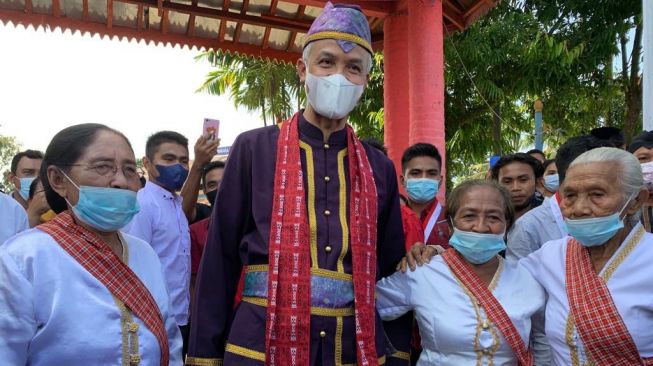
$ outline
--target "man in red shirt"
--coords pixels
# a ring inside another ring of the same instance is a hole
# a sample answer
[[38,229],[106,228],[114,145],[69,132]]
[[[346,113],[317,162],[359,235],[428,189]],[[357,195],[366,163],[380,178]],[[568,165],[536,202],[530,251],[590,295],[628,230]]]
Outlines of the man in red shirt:
[[442,205],[437,200],[436,195],[442,178],[441,171],[442,158],[435,146],[427,143],[417,143],[406,149],[402,157],[402,173],[400,177],[401,184],[405,189],[407,196],[402,198],[403,204],[401,208],[404,231],[406,242],[405,242],[407,253],[417,243],[431,245],[438,245],[444,248],[448,248],[449,230]]

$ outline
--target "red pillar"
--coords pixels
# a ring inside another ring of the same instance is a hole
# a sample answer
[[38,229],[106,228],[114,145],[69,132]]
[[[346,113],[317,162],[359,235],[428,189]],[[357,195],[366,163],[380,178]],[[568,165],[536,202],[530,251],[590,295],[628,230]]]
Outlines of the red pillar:
[[401,156],[409,142],[409,125],[410,121],[409,106],[408,54],[408,16],[404,13],[389,15],[384,22],[384,132],[384,142],[390,158],[394,163],[398,174],[401,174]]
[[[409,143],[426,142],[436,145],[443,158],[442,175],[445,176],[445,130],[444,101],[444,72],[443,23],[442,0],[430,0],[416,1],[408,1],[408,64],[410,122]],[[443,181],[439,194],[439,199],[444,198],[445,189]],[[385,33],[386,38],[389,33]]]

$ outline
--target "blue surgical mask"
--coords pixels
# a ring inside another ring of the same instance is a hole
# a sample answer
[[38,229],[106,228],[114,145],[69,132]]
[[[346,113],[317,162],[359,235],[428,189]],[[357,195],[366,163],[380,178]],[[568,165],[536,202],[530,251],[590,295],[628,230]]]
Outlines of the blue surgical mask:
[[[601,217],[596,217],[584,219],[564,219],[565,224],[568,234],[576,239],[579,243],[585,247],[592,247],[601,245],[605,243],[615,235],[618,231],[624,227],[622,213],[629,204],[634,196],[632,194],[620,211],[610,215]],[[635,194],[639,193],[638,190]]]
[[179,164],[172,165],[156,165],[156,169],[160,175],[156,179],[156,181],[168,189],[176,191],[181,189],[188,175],[188,171],[183,165]]
[[506,249],[504,234],[499,234],[479,233],[468,231],[463,231],[454,227],[454,232],[449,240],[449,244],[465,258],[468,262],[475,264],[480,264],[488,262],[500,252]]
[[439,181],[437,180],[426,178],[406,178],[406,190],[409,197],[411,201],[422,204],[432,201],[435,197],[439,188]]
[[64,173],[63,173],[79,191],[79,198],[77,204],[73,206],[68,200],[66,200],[72,207],[73,212],[76,217],[88,225],[98,230],[105,232],[113,232],[118,230],[130,223],[133,218],[140,210],[136,192],[124,189],[88,186],[78,186]]
[[559,188],[559,175],[557,174],[552,174],[554,175],[550,175],[544,176],[544,182],[543,184],[546,189],[551,192],[557,192]]
[[29,192],[31,184],[34,180],[37,177],[26,177],[24,178],[20,178],[20,188],[19,193],[22,198],[27,201],[29,198]]

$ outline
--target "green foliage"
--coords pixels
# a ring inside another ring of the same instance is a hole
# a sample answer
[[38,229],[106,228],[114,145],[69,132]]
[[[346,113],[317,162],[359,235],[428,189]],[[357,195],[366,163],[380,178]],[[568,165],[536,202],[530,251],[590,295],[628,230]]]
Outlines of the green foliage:
[[15,137],[11,136],[4,136],[0,135],[0,172],[2,172],[2,178],[0,182],[0,190],[7,193],[13,190],[13,185],[9,182],[8,177],[10,170],[10,166],[12,158],[20,151],[20,145],[17,141]]

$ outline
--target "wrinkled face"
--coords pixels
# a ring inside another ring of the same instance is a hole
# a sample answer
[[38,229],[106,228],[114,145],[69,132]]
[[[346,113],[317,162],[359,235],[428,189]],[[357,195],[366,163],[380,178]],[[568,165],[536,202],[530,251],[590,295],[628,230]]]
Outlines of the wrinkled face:
[[652,148],[641,147],[632,154],[639,160],[640,164],[647,163],[653,161],[653,148]]
[[15,174],[11,174],[10,179],[13,184],[19,191],[21,188],[20,178],[30,178],[38,176],[41,164],[42,164],[42,159],[32,159],[24,156],[18,161],[17,168]]
[[[576,165],[568,169],[560,190],[560,207],[564,217],[570,219],[582,219],[607,216],[620,211],[625,203],[626,198],[619,182],[615,177],[615,173],[621,170],[616,162],[598,162]],[[634,214],[641,204],[639,200],[633,203],[625,210],[626,214]]]
[[471,188],[462,196],[459,207],[452,220],[455,227],[460,230],[480,233],[503,234],[506,229],[506,214],[502,198],[499,192],[495,189],[481,186]]
[[499,169],[498,180],[499,184],[506,188],[510,193],[513,205],[518,210],[527,207],[530,203],[536,189],[536,179],[532,167],[528,164],[520,162],[513,162],[505,166],[504,166]]
[[154,178],[158,177],[159,173],[156,169],[156,165],[171,166],[169,165],[181,164],[187,171],[189,168],[189,151],[185,146],[172,142],[163,142],[156,150],[152,159],[146,158],[148,157],[143,158],[143,163],[148,172],[148,176]]
[[[48,167],[48,178],[53,189],[60,195],[68,200],[70,204],[76,205],[79,198],[79,187],[85,186],[119,188],[137,191],[140,187],[140,183],[133,151],[123,137],[112,132],[102,130],[97,132],[95,139],[85,150],[81,157],[69,167],[59,167],[52,166]],[[64,171],[68,179],[60,170]]]
[[408,161],[404,174],[400,176],[401,183],[405,187],[407,179],[416,178],[426,178],[439,181],[442,179],[440,171],[440,165],[435,158],[428,156],[419,156]]
[[224,168],[215,168],[206,173],[205,180],[204,192],[206,193],[217,190],[219,188],[224,172]]
[[335,40],[331,39],[325,39],[311,42],[311,49],[306,62],[302,59],[298,60],[297,67],[298,73],[301,81],[304,82],[306,78],[306,72],[318,77],[323,76],[329,76],[335,74],[342,74],[346,79],[355,84],[359,85],[363,85],[367,83],[369,54],[366,50],[359,46],[354,47],[350,52],[345,53]]
[[545,167],[544,176],[554,175],[558,174],[557,167],[554,161],[547,166]]

